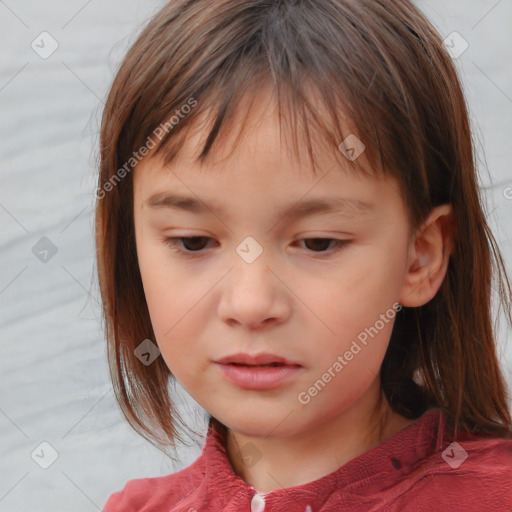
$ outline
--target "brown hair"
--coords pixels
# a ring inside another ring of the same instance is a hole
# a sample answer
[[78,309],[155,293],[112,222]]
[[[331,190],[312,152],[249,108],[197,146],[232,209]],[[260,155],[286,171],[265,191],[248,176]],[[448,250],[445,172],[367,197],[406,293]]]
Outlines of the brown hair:
[[[366,156],[374,172],[389,173],[399,181],[413,232],[436,205],[453,204],[456,238],[445,278],[434,299],[419,308],[405,308],[398,314],[381,370],[381,386],[394,411],[413,419],[434,406],[443,410],[449,430],[512,438],[511,418],[505,381],[497,358],[491,308],[491,277],[499,279],[498,296],[510,320],[511,289],[500,252],[490,230],[479,197],[472,138],[463,92],[452,62],[438,33],[416,7],[406,0],[215,0],[172,0],[153,17],[128,52],[119,69],[108,96],[101,127],[101,158],[96,211],[97,261],[110,368],[116,396],[131,427],[159,448],[181,439],[177,426],[178,416],[168,388],[172,375],[161,357],[148,367],[135,358],[134,351],[145,338],[155,340],[137,262],[133,221],[133,198],[131,170],[139,153],[171,115],[185,112],[160,139],[156,149],[169,163],[177,154],[187,130],[204,112],[212,127],[198,160],[204,163],[223,129],[230,130],[239,101],[264,84],[273,84],[278,99],[280,118],[288,119],[297,146],[296,126],[302,129],[314,170],[315,160],[310,137],[315,132],[335,148],[351,132],[340,124],[340,111],[348,114],[366,148]],[[312,93],[323,102],[330,119],[324,119],[310,101]],[[370,173],[355,161],[344,160],[356,170]],[[412,378],[419,369],[424,382]],[[195,109],[182,109],[193,100]],[[280,116],[283,102],[288,116]]]

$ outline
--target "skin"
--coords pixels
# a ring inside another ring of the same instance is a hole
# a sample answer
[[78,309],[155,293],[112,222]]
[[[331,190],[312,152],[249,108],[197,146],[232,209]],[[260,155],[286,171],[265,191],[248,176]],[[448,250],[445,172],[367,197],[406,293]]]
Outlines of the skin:
[[[261,93],[249,118],[249,131],[231,155],[232,140],[215,148],[215,159],[202,167],[194,159],[207,133],[202,127],[189,135],[176,160],[164,167],[161,158],[150,155],[134,169],[134,219],[138,260],[151,320],[161,354],[174,376],[198,403],[228,428],[227,454],[236,473],[261,492],[298,485],[318,479],[389,438],[412,421],[393,412],[385,400],[379,405],[380,390],[379,371],[390,339],[393,319],[307,404],[299,403],[298,394],[308,390],[349,347],[354,339],[396,303],[415,308],[431,300],[444,278],[452,246],[451,209],[447,204],[433,210],[422,228],[411,238],[405,207],[397,184],[392,178],[365,178],[344,170],[343,159],[326,149],[318,153],[317,176],[304,163],[309,161],[304,154],[294,155],[280,143],[278,118],[272,98]],[[270,352],[301,363],[300,372],[275,390],[243,390],[226,379],[212,361],[237,352],[255,353]],[[364,214],[321,213],[294,220],[277,212],[308,199],[337,196],[372,202],[374,209]],[[152,194],[167,191],[192,196],[213,207],[203,214],[167,208],[153,208],[145,203]],[[235,250],[248,235],[254,238],[264,251],[249,265]],[[177,247],[202,255],[194,258],[174,251],[164,239],[195,236],[209,238]],[[312,238],[327,238],[350,241],[336,252],[334,243],[315,244]],[[239,453],[257,453],[260,459],[254,464],[245,464]],[[378,430],[376,414],[383,414],[383,431]],[[223,214],[212,209],[217,206],[227,209]]]

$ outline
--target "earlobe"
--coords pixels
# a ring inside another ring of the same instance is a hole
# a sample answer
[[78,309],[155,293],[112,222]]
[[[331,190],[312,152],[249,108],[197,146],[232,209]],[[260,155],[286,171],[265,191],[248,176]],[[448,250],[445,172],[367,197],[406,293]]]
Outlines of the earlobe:
[[454,248],[454,223],[453,208],[449,203],[433,208],[425,221],[417,231],[415,237],[411,242],[409,250],[408,268],[402,291],[399,298],[399,303],[407,307],[418,307],[424,305],[434,297],[439,289],[446,274],[450,256]]

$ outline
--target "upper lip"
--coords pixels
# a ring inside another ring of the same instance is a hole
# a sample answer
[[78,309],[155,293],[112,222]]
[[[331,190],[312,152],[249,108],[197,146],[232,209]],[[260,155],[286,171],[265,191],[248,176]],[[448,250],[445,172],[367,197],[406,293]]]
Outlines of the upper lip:
[[280,356],[268,353],[263,353],[252,355],[244,353],[239,353],[233,354],[214,361],[220,364],[225,364],[236,363],[250,365],[262,365],[274,363],[279,363],[289,365],[301,366],[298,362],[292,361]]

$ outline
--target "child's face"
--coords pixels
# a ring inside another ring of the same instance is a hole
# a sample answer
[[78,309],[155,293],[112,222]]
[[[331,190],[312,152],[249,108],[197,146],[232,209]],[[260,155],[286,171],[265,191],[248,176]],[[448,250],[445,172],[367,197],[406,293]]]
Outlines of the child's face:
[[[280,147],[277,113],[259,102],[261,121],[253,125],[230,158],[231,143],[225,145],[214,164],[201,169],[193,160],[207,132],[190,135],[175,162],[164,168],[158,158],[144,160],[134,171],[134,217],[138,260],[151,320],[161,354],[174,376],[201,406],[229,428],[250,435],[284,436],[304,431],[336,417],[376,388],[379,370],[388,345],[397,304],[402,294],[408,265],[409,236],[406,212],[397,184],[388,177],[385,181],[354,176],[342,169],[332,153],[321,152],[317,177],[312,173],[306,153],[292,160],[284,147]],[[236,353],[260,354],[264,352],[280,356],[302,365],[272,389],[248,389],[230,381],[214,361]],[[292,206],[299,207],[312,199],[333,200],[341,198],[363,201],[373,206],[365,211],[340,210],[293,217]],[[201,213],[165,207],[150,207],[146,202],[156,193],[186,196],[210,206]],[[163,240],[173,237],[208,237],[177,242],[177,247],[191,254],[174,252]],[[335,243],[314,238],[348,241],[337,251]],[[253,262],[248,260],[262,250]]]

